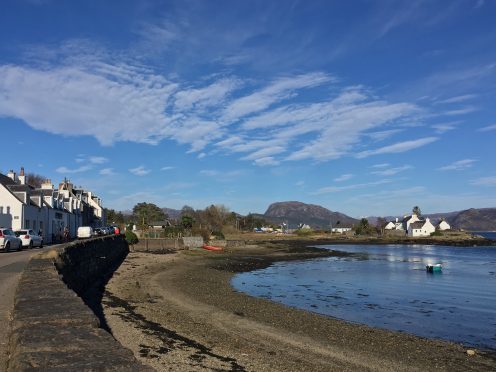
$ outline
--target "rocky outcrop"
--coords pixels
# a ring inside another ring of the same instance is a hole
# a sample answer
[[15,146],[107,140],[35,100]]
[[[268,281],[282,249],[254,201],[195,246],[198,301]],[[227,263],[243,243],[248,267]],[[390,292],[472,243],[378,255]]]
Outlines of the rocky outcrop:
[[103,327],[102,320],[86,305],[94,299],[91,294],[95,287],[103,285],[110,274],[122,261],[128,253],[127,242],[120,236],[71,243],[60,246],[30,260],[20,279],[16,293],[14,304],[11,336],[9,342],[10,358],[7,371],[48,370],[87,370],[142,371],[150,370],[135,359],[131,351],[122,347]]

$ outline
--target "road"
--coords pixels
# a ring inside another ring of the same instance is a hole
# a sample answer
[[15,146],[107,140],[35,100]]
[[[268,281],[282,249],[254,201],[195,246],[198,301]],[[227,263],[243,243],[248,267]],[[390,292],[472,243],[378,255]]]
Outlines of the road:
[[18,252],[8,252],[0,251],[0,371],[6,371],[8,336],[10,321],[10,313],[13,306],[15,290],[21,274],[30,257],[48,248],[38,249],[25,250]]

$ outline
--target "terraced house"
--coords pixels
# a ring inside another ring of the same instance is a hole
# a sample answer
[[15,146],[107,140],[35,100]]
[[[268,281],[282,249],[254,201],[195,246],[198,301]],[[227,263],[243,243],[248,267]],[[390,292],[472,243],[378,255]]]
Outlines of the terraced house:
[[60,240],[64,229],[68,227],[70,235],[74,237],[79,226],[101,226],[105,224],[105,215],[101,199],[89,191],[76,187],[65,178],[56,189],[49,179],[43,182],[40,189],[27,184],[23,167],[18,176],[12,169],[5,175],[0,173],[0,226],[9,227],[15,230],[22,229],[32,229],[41,233],[45,242],[49,243]]

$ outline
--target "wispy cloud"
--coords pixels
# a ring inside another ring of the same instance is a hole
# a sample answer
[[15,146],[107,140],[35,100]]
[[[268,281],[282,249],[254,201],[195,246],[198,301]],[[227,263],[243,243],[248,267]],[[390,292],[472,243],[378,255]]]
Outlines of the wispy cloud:
[[384,176],[391,176],[404,171],[407,170],[412,169],[413,167],[409,165],[404,165],[404,166],[389,168],[391,169],[380,170],[371,172],[372,174]]
[[372,165],[372,168],[383,168],[388,167],[391,165],[388,163],[382,163],[378,164]]
[[89,159],[90,162],[94,164],[103,164],[109,161],[107,158],[99,156],[91,156]]
[[438,134],[442,134],[449,131],[456,129],[457,127],[461,122],[459,121],[454,121],[452,122],[440,123],[432,125],[432,128],[435,129],[435,133]]
[[339,192],[343,191],[359,189],[382,185],[385,184],[392,182],[392,181],[388,179],[380,180],[380,181],[364,183],[348,185],[344,186],[330,186],[321,188],[316,191],[311,194],[313,195],[319,195],[323,194]]
[[361,152],[356,155],[357,158],[364,158],[369,156],[381,154],[396,153],[400,153],[412,150],[426,145],[434,142],[439,139],[436,137],[428,137],[415,140],[401,142],[391,145],[386,146],[378,149],[373,150],[369,150]]
[[56,172],[64,174],[69,174],[80,173],[88,171],[94,168],[90,165],[85,165],[80,167],[71,169],[65,166],[58,167],[56,170]]
[[172,166],[165,166],[161,168],[161,171],[166,171],[171,170],[176,168]]
[[142,164],[141,166],[137,166],[139,167],[129,169],[129,172],[135,175],[139,176],[143,176],[148,174],[152,171],[148,169],[146,169]]
[[344,174],[334,179],[335,182],[343,182],[348,180],[352,178],[353,176],[353,174]]
[[108,176],[112,176],[116,175],[116,174],[113,169],[114,168],[104,168],[99,171],[100,176],[101,175]]
[[486,132],[496,130],[496,124],[491,125],[487,126],[486,126],[479,129],[477,130],[480,132]]
[[467,169],[473,166],[473,164],[477,161],[474,159],[464,159],[462,160],[456,161],[448,165],[439,168],[439,170],[446,171],[452,170],[459,171]]
[[437,104],[446,104],[459,103],[474,99],[478,96],[474,94],[465,94],[467,95],[462,95],[451,97],[450,98],[434,102]]
[[496,186],[496,176],[489,176],[487,177],[482,177],[471,181],[470,184],[480,186]]

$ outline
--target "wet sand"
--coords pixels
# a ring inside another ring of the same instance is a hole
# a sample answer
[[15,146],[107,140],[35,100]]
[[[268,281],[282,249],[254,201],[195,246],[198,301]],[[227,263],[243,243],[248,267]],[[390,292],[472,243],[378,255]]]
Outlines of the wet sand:
[[343,253],[306,248],[301,241],[265,243],[227,250],[222,253],[193,250],[160,255],[144,253],[131,253],[107,285],[103,303],[106,319],[115,337],[125,346],[131,349],[141,361],[161,371],[197,371],[201,370],[234,371],[343,371],[369,370],[392,371],[433,369],[451,371],[473,371],[496,370],[496,355],[477,350],[474,356],[468,356],[466,347],[443,341],[430,340],[406,334],[354,324],[296,309],[236,292],[230,285],[230,279],[235,273],[266,267],[275,261],[313,258]]

